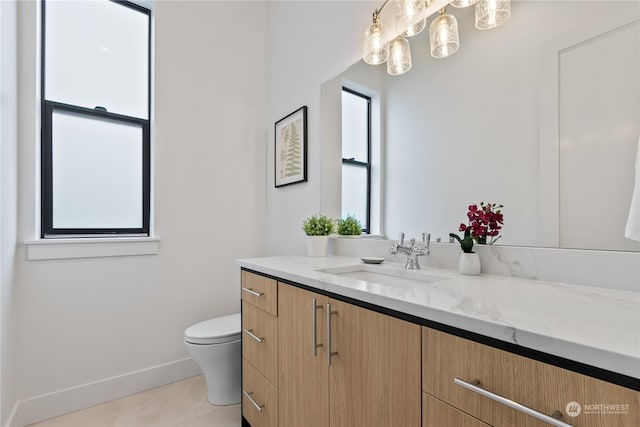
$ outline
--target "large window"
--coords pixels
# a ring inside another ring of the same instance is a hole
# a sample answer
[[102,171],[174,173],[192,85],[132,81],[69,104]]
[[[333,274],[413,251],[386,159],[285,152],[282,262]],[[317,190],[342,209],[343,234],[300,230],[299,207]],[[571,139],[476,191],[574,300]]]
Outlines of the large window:
[[343,87],[342,93],[342,217],[353,215],[361,221],[364,232],[370,232],[371,210],[371,98],[355,91]]
[[135,235],[149,235],[150,205],[150,11],[128,2],[98,0],[94,1],[43,1],[42,80],[41,237]]

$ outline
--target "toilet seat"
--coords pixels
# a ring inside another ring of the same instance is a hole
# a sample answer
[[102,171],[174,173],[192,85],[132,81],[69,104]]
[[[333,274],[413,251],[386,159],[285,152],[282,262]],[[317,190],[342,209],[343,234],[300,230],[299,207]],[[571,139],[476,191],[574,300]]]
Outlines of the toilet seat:
[[187,343],[196,344],[213,344],[233,342],[241,339],[241,317],[240,313],[230,315],[216,318],[197,323],[186,329],[184,338]]

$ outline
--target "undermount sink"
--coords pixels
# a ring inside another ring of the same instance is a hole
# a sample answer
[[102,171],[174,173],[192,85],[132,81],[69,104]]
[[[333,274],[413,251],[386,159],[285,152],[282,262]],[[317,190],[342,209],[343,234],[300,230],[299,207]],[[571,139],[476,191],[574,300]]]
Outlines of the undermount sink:
[[392,286],[409,286],[422,285],[448,279],[450,277],[430,274],[419,270],[407,270],[393,267],[363,264],[351,266],[321,269],[319,271],[341,277],[349,278],[377,284]]

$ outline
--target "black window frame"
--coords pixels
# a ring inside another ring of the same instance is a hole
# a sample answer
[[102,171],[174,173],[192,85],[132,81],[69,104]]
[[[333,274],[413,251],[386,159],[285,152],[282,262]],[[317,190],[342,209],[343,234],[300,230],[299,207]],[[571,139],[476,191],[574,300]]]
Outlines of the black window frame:
[[347,87],[343,86],[341,91],[357,96],[366,100],[367,104],[367,158],[366,162],[356,160],[353,158],[342,158],[342,166],[346,165],[364,168],[366,169],[366,178],[367,182],[366,195],[366,219],[365,217],[362,231],[366,234],[370,233],[371,213],[371,189],[372,185],[371,180],[371,161],[372,139],[371,135],[372,129],[372,124],[371,97]]
[[[78,237],[107,237],[150,236],[151,164],[150,119],[151,109],[151,67],[152,23],[150,10],[128,1],[120,0],[108,0],[146,15],[148,22],[147,45],[147,118],[141,118],[119,114],[107,111],[103,107],[89,108],[52,101],[45,98],[45,87],[46,21],[45,17],[47,0],[41,0],[41,119],[42,123],[41,130],[41,227],[40,238]],[[55,111],[65,111],[91,118],[114,121],[119,123],[140,126],[142,134],[142,226],[138,228],[57,228],[53,226],[53,160],[52,155],[53,145],[52,136],[53,132],[52,119]],[[97,99],[96,106],[101,105]]]

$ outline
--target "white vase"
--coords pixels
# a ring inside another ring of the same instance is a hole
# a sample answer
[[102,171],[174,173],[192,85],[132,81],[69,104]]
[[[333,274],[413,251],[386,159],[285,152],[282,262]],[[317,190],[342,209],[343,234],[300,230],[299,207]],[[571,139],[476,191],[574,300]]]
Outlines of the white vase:
[[313,257],[322,257],[326,256],[328,243],[328,236],[307,236],[307,242],[308,256]]
[[460,254],[459,263],[459,273],[466,275],[477,275],[481,272],[481,267],[479,255],[476,253],[464,253],[464,252]]

